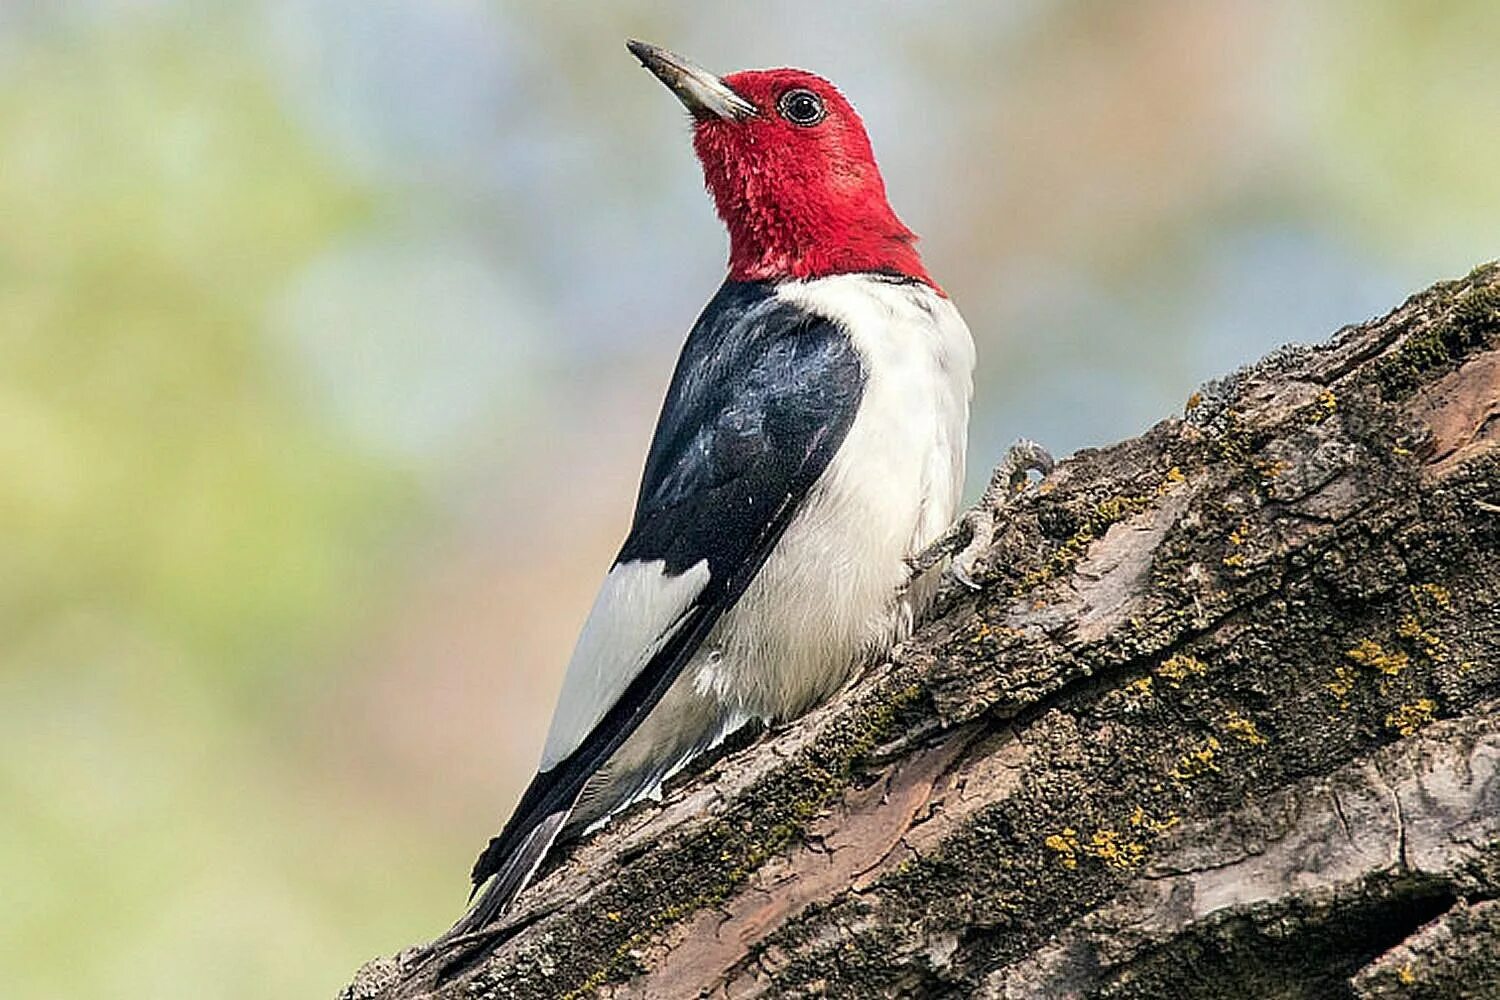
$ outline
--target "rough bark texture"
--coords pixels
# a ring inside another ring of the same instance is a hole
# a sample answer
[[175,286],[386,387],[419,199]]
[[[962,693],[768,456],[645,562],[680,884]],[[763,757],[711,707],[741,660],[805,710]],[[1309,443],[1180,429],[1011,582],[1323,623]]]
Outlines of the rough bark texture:
[[1423,292],[1384,318],[1341,331],[1327,346],[1286,349],[1193,395],[1184,414],[1127,443],[1075,455],[1010,510],[992,549],[980,593],[947,596],[933,622],[829,706],[726,756],[567,855],[524,897],[511,929],[477,945],[466,963],[409,952],[368,964],[343,995],[350,998],[806,996],[879,997],[1500,997],[1500,374],[1500,265]]

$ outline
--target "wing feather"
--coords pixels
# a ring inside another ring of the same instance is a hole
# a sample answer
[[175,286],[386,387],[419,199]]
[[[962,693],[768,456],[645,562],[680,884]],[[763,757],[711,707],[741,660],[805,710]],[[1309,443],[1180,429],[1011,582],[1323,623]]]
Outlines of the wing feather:
[[572,659],[539,771],[505,826],[480,856],[472,872],[476,888],[500,873],[453,932],[478,929],[503,912],[532,875],[587,781],[638,727],[760,569],[847,434],[863,391],[866,373],[851,340],[839,324],[777,297],[773,285],[729,282],[708,306],[682,351],[647,460],[632,528],[590,614]]

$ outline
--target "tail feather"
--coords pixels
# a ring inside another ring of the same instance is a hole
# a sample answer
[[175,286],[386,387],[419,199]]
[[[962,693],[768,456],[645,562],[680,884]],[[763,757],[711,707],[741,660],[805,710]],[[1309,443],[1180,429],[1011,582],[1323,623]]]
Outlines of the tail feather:
[[530,881],[557,837],[571,810],[564,810],[549,814],[528,831],[517,848],[497,864],[493,874],[479,893],[478,899],[442,939],[446,940],[481,930],[506,912],[516,897]]

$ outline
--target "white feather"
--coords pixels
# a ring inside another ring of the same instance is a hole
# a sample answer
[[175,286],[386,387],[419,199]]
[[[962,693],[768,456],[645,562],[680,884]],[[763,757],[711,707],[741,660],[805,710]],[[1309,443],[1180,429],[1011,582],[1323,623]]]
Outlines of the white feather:
[[543,752],[539,769],[549,770],[575,750],[673,631],[684,612],[707,584],[711,575],[705,559],[675,577],[667,573],[664,560],[617,563],[603,582],[571,656]]
[[[932,586],[910,586],[906,557],[919,551],[951,524],[961,500],[974,349],[968,329],[950,301],[929,287],[866,275],[844,275],[780,285],[776,294],[810,312],[836,320],[848,331],[868,376],[857,415],[829,466],[804,501],[776,548],[736,605],[727,611],[665,697],[590,782],[569,822],[595,825],[643,795],[654,794],[663,777],[749,719],[781,720],[795,717],[835,692],[862,662],[883,652],[910,630],[919,605]],[[574,654],[543,759],[544,770],[571,752],[635,676],[709,577],[704,563],[673,579],[659,562],[618,565],[607,579]]]
[[867,381],[856,418],[840,448],[767,562],[736,606],[727,612],[688,671],[696,690],[713,690],[726,709],[769,720],[793,718],[836,691],[863,660],[881,653],[910,630],[918,602],[930,588],[903,589],[910,575],[905,558],[921,550],[953,521],[961,498],[974,353],[969,331],[951,302],[927,286],[862,275],[843,275],[781,285],[777,294],[811,312],[837,320],[848,331],[866,369]]

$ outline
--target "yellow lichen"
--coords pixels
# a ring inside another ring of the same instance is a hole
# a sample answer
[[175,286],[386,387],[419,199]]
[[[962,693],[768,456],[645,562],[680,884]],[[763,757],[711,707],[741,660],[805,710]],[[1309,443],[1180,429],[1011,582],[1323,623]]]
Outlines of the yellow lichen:
[[1425,628],[1414,614],[1406,614],[1397,627],[1397,635],[1421,646],[1426,655],[1433,660],[1442,659],[1446,652],[1445,644],[1439,636]]
[[1436,702],[1427,698],[1420,698],[1416,702],[1401,705],[1396,710],[1385,717],[1385,725],[1389,728],[1397,730],[1402,736],[1410,736],[1423,726],[1432,721],[1437,708]]
[[1065,868],[1074,870],[1077,866],[1077,854],[1079,846],[1076,829],[1067,826],[1058,834],[1049,835],[1044,841],[1045,846],[1059,855],[1058,861]]
[[1218,772],[1219,768],[1216,762],[1217,753],[1222,749],[1221,743],[1214,737],[1210,736],[1195,749],[1191,750],[1179,757],[1171,772],[1171,776],[1178,781],[1189,781],[1211,771]]
[[1116,496],[1099,502],[1095,508],[1096,515],[1104,522],[1106,526],[1112,524],[1141,510],[1148,504],[1145,498],[1125,496]]
[[[1242,520],[1238,526],[1230,533],[1227,540],[1230,545],[1237,548],[1241,546],[1248,540],[1251,530],[1249,520]],[[1222,564],[1227,567],[1236,569],[1246,566],[1246,558],[1242,552],[1231,552],[1223,557]]]
[[1201,676],[1207,671],[1207,665],[1201,660],[1189,654],[1174,654],[1158,666],[1156,673],[1163,678],[1174,688],[1180,687],[1181,683],[1192,676]]
[[1184,413],[1190,413],[1203,403],[1203,396],[1201,392],[1194,391],[1190,396],[1186,402],[1184,408]]
[[1313,422],[1321,422],[1332,416],[1337,410],[1337,395],[1331,390],[1325,389],[1319,396],[1317,402],[1320,409]]
[[1285,473],[1290,466],[1287,461],[1280,459],[1270,461],[1255,461],[1254,466],[1264,480],[1275,480]]
[[1226,731],[1252,746],[1261,746],[1267,743],[1266,738],[1261,734],[1253,721],[1241,715],[1236,711],[1231,710],[1228,714],[1225,724]]
[[1109,867],[1121,870],[1131,870],[1140,866],[1148,852],[1146,846],[1136,841],[1123,839],[1117,831],[1110,829],[1100,829],[1095,832],[1088,843],[1083,846],[1083,852],[1103,862]]
[[1434,583],[1425,583],[1417,585],[1413,585],[1409,588],[1413,601],[1421,605],[1424,599],[1428,599],[1443,610],[1451,607],[1451,595],[1445,587]]
[[1412,962],[1408,962],[1401,966],[1397,973],[1398,979],[1403,985],[1412,985],[1416,983],[1416,977]]
[[1172,487],[1185,481],[1186,477],[1179,467],[1174,466],[1167,471],[1162,481],[1157,488],[1157,494],[1162,495],[1168,492]]
[[1082,558],[1094,541],[1103,535],[1111,525],[1148,507],[1152,499],[1141,496],[1119,496],[1100,501],[1095,507],[1093,515],[1071,536],[1059,545],[1044,565],[1030,572],[1021,580],[1019,590],[1024,593],[1044,584],[1071,568]]
[[[1052,834],[1044,839],[1044,846],[1055,854],[1057,862],[1064,868],[1071,870],[1077,868],[1080,857],[1088,857],[1101,862],[1108,867],[1120,870],[1130,870],[1140,867],[1149,852],[1145,843],[1128,837],[1113,829],[1101,828],[1082,840],[1077,830],[1066,826],[1061,832]],[[1145,828],[1155,835],[1175,824],[1177,820],[1175,814],[1167,823],[1159,823],[1146,817],[1143,810],[1138,808],[1132,823]]]
[[1408,665],[1408,655],[1403,652],[1388,653],[1380,644],[1366,638],[1346,651],[1345,656],[1357,664],[1379,671],[1388,676],[1396,676],[1403,672]]
[[1131,826],[1144,829],[1154,836],[1159,836],[1180,823],[1180,819],[1176,813],[1171,814],[1164,820],[1158,820],[1146,812],[1143,807],[1137,805],[1129,820]]
[[1356,676],[1353,670],[1346,666],[1339,665],[1334,671],[1335,680],[1328,683],[1324,686],[1339,699],[1341,710],[1349,707],[1348,696],[1355,686]]
[[1154,686],[1154,679],[1148,675],[1127,682],[1117,691],[1121,706],[1124,710],[1133,712],[1142,710],[1153,697],[1155,693]]

